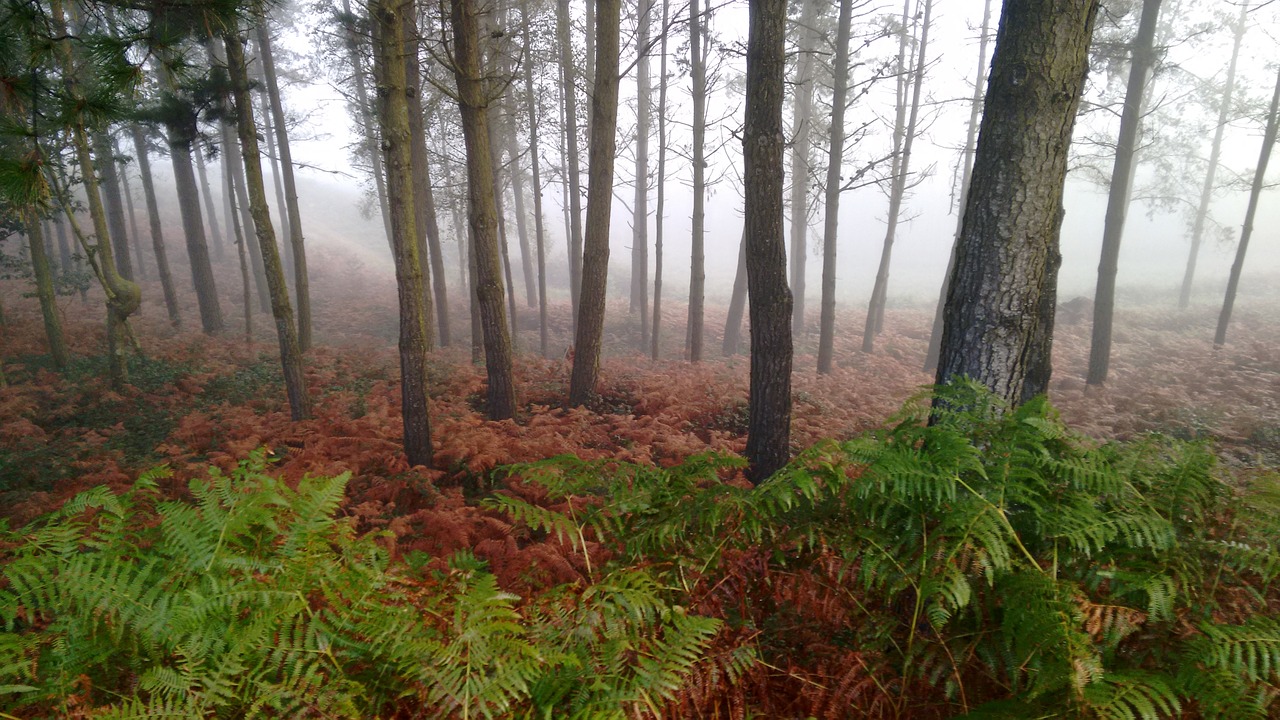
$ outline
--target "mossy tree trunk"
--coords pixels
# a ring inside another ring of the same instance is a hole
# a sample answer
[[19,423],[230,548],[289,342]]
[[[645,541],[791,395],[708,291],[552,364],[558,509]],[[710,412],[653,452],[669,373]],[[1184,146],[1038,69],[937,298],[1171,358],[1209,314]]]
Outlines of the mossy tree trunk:
[[70,358],[66,343],[56,302],[56,296],[51,268],[46,250],[41,224],[33,211],[28,211],[26,220],[27,236],[30,252],[30,256],[36,287],[36,292],[40,306],[51,358],[55,368],[60,371],[65,370],[70,362]]
[[280,349],[283,374],[292,417],[295,421],[310,418],[311,405],[305,381],[301,351],[288,292],[264,187],[260,153],[245,61],[243,41],[233,26],[223,37],[236,115],[236,122],[251,212],[265,272]]

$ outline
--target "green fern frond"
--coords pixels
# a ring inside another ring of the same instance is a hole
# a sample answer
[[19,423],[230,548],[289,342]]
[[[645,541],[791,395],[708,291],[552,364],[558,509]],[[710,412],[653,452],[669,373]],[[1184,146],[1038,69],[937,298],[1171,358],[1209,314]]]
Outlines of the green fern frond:
[[1160,675],[1133,671],[1108,673],[1098,681],[1090,684],[1084,690],[1084,705],[1101,720],[1160,720],[1178,716],[1182,709],[1180,701],[1167,680]]

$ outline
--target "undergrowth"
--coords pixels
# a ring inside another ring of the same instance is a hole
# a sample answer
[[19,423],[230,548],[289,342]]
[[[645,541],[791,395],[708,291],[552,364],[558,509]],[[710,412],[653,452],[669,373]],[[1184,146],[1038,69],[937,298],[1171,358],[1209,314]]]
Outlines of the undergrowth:
[[1206,446],[1153,436],[1105,445],[1073,435],[1043,399],[1011,410],[971,384],[939,389],[939,411],[920,396],[880,431],[818,444],[758,489],[734,480],[742,460],[726,455],[698,455],[673,468],[566,457],[511,468],[506,484],[475,511],[510,517],[520,544],[558,544],[585,562],[579,581],[528,586],[523,598],[508,592],[471,551],[442,558],[396,557],[391,536],[358,533],[339,510],[347,477],[305,478],[294,488],[268,474],[260,453],[226,474],[214,470],[191,484],[192,502],[160,500],[153,472],[127,492],[89,491],[28,528],[2,537],[0,692],[17,713],[100,716],[305,717],[716,718],[781,717],[845,718],[1264,718],[1275,715],[1280,688],[1280,623],[1273,618],[1280,564],[1280,480],[1265,472],[1228,485]]

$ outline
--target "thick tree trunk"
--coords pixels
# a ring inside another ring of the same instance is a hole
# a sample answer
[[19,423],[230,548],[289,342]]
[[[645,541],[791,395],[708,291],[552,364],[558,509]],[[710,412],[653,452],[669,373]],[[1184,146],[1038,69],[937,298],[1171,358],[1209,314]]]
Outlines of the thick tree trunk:
[[948,295],[937,382],[942,385],[962,375],[978,381],[1009,402],[1017,404],[1045,391],[1049,372],[1058,247],[1068,149],[1088,64],[1088,51],[1098,0],[1011,0],[1005,4],[994,55],[969,192]]
[[355,16],[351,10],[350,0],[343,0],[344,25],[343,30],[348,59],[351,64],[356,95],[357,110],[360,116],[361,131],[365,144],[365,153],[370,159],[374,181],[374,185],[388,246],[392,246],[392,231],[381,153],[375,131],[375,122],[370,111],[372,104],[368,96],[366,70],[360,48],[361,40],[354,27]]
[[817,372],[828,375],[834,368],[834,345],[836,264],[838,233],[838,217],[841,186],[841,171],[844,155],[845,134],[844,121],[847,98],[849,73],[852,0],[840,0],[834,66],[832,109],[825,191],[823,243],[823,256]]
[[243,42],[233,27],[223,38],[226,50],[227,64],[235,102],[237,126],[253,222],[261,252],[280,349],[283,374],[293,421],[311,417],[311,404],[306,386],[301,352],[288,291],[272,224],[263,182],[260,154],[244,55]]
[[578,315],[582,271],[583,249],[580,166],[577,114],[576,85],[573,50],[570,38],[569,24],[570,20],[569,0],[557,0],[557,35],[559,47],[562,84],[564,95],[565,122],[564,127],[567,140],[567,159],[569,191],[570,235],[568,246],[571,303],[575,327]]
[[56,301],[55,289],[41,225],[33,211],[28,211],[26,224],[29,249],[34,278],[51,358],[55,369],[62,371],[66,369],[70,361],[70,357],[65,340]]
[[787,281],[783,201],[784,183],[783,156],[785,143],[782,119],[785,65],[786,0],[753,0],[750,5],[750,23],[747,57],[745,126],[743,132],[744,159],[745,225],[751,333],[751,357],[748,437],[747,442],[748,478],[757,485],[788,463],[790,448],[792,345],[791,323],[792,300]]
[[1086,381],[1090,386],[1105,383],[1108,377],[1114,313],[1115,289],[1119,254],[1131,191],[1146,87],[1155,58],[1154,41],[1161,0],[1144,0],[1138,32],[1131,49],[1131,64],[1116,149],[1116,154],[1104,223],[1102,249],[1095,295],[1091,350]]
[[[888,225],[864,329],[862,352],[871,352],[874,348],[874,338],[882,329],[887,293],[887,289],[892,252],[903,201],[906,193],[912,149],[918,130],[918,120],[933,2],[925,0],[915,66],[911,75],[912,90],[909,114],[902,132],[901,152],[893,182],[888,213]],[[902,109],[900,105],[898,115],[898,122],[902,122]]]
[[575,329],[575,352],[570,384],[569,401],[570,405],[585,405],[593,393],[598,379],[606,300],[609,247],[609,232],[613,192],[619,84],[620,22],[621,0],[598,0],[596,23],[596,77],[593,90],[590,129],[588,204],[582,281],[578,322]]
[[224,245],[228,244],[228,236],[223,234],[217,218],[217,209],[214,203],[206,170],[205,153],[202,147],[202,141],[197,140],[192,147],[192,153],[194,157],[206,216],[208,220],[210,233],[207,237],[208,243],[213,249],[213,257],[220,261],[224,258]]
[[304,353],[312,345],[312,317],[305,248],[290,143],[279,90],[267,20],[263,17],[257,29],[257,36],[266,88],[269,97],[277,147],[279,151],[281,176],[283,181],[288,220],[285,226],[289,235],[289,246],[292,251],[293,283],[297,301],[298,340],[300,348]]
[[1227,331],[1231,317],[1245,257],[1253,230],[1254,221],[1265,180],[1265,176],[1271,152],[1277,141],[1277,127],[1280,123],[1280,74],[1278,72],[1276,86],[1271,103],[1261,151],[1250,193],[1250,198],[1235,258],[1231,269],[1224,302],[1215,334],[1214,345],[1219,347],[1225,344]]
[[693,184],[690,281],[685,352],[686,358],[691,362],[701,362],[704,330],[705,264],[705,147],[707,83],[706,78],[706,53],[703,47],[703,12],[698,0],[690,0],[689,7],[690,55],[693,108],[692,135]]
[[657,191],[655,211],[656,217],[654,250],[655,256],[653,301],[653,318],[651,330],[651,358],[655,361],[660,360],[660,342],[663,253],[665,195],[665,169],[667,146],[666,118],[668,81],[667,74],[670,0],[662,0],[663,15],[662,22],[658,118],[659,140],[656,183]]
[[203,330],[207,335],[222,331],[224,322],[208,252],[200,206],[200,198],[191,158],[194,127],[179,127],[175,124],[168,128],[168,141],[184,235]]
[[136,123],[132,123],[129,128],[137,160],[148,217],[153,250],[156,260],[166,308],[170,322],[175,327],[182,325],[171,273],[168,263],[166,250],[150,164],[146,139],[142,127]]
[[[528,114],[530,134],[530,156],[532,177],[536,251],[537,255],[538,308],[539,314],[540,354],[544,358],[549,356],[545,246],[542,203],[542,184],[540,170],[540,165],[538,108],[534,91],[532,63],[525,61],[524,66],[525,101]],[[521,7],[522,31],[526,47],[532,47],[532,38],[529,25],[529,8]]]
[[958,195],[957,222],[946,271],[937,303],[923,371],[927,373],[936,371],[943,327],[945,305],[950,279],[955,262],[956,248],[963,227],[965,203],[969,191],[978,126],[982,112],[984,84],[987,72],[987,53],[990,35],[991,5],[992,0],[985,0],[982,26],[979,44],[979,58],[970,110],[970,116],[962,158],[962,176]]
[[516,402],[512,365],[512,346],[506,317],[497,232],[497,218],[487,112],[489,99],[481,57],[478,11],[472,0],[451,0],[451,21],[454,39],[454,70],[468,162],[469,215],[475,266],[474,283],[474,299],[479,311],[488,379],[487,407],[490,420],[513,418]]
[[432,451],[428,410],[427,373],[428,326],[430,312],[427,304],[429,291],[419,252],[426,240],[416,225],[422,214],[415,210],[416,193],[413,160],[414,148],[421,146],[425,152],[424,138],[415,138],[412,127],[410,96],[417,92],[417,63],[414,4],[405,0],[376,0],[369,5],[374,26],[375,74],[378,79],[378,110],[387,176],[399,305],[399,349],[402,378],[401,399],[405,450],[410,465],[432,466]]
[[746,307],[747,293],[746,235],[744,231],[739,247],[737,267],[734,280],[723,339],[722,353],[726,356],[731,356],[740,352],[742,323]]
[[1190,249],[1179,298],[1179,307],[1184,310],[1189,304],[1197,262],[1209,208],[1212,199],[1225,129],[1229,119],[1233,98],[1239,55],[1247,25],[1249,1],[1241,2],[1239,19],[1234,29],[1233,49],[1222,91],[1217,122],[1213,139],[1204,182],[1193,226]]
[[794,84],[791,161],[791,192],[790,196],[791,216],[790,236],[791,240],[790,266],[791,287],[793,298],[793,334],[803,335],[805,331],[805,301],[809,222],[810,156],[814,85],[815,48],[819,34],[816,25],[818,13],[818,0],[801,0],[801,12],[797,29],[799,54]]
[[653,0],[644,0],[638,9],[637,50],[637,103],[635,197],[633,219],[633,238],[631,264],[630,312],[639,314],[641,327],[640,340],[640,351],[645,353],[649,344],[648,286],[649,150],[651,86],[649,52],[653,6]]

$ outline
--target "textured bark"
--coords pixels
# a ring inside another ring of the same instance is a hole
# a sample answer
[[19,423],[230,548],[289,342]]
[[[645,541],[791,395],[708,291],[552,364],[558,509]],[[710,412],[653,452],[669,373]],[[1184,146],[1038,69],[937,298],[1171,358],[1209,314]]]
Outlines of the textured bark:
[[1277,127],[1280,123],[1280,73],[1278,73],[1260,155],[1251,189],[1250,198],[1235,258],[1232,265],[1223,306],[1215,334],[1214,345],[1219,347],[1225,344],[1227,331],[1231,317],[1245,257],[1253,230],[1253,225],[1265,181],[1265,176],[1271,152],[1277,141]]
[[[432,349],[434,332],[432,316],[433,302],[429,262],[428,236],[434,229],[436,245],[438,246],[438,229],[434,228],[435,212],[428,172],[425,123],[421,98],[422,91],[417,18],[414,0],[398,0],[408,5],[408,11],[396,13],[402,25],[400,32],[404,70],[404,91],[410,147],[411,190],[413,197],[414,233],[412,237],[416,250],[414,259],[419,277],[424,316],[422,322],[425,328],[424,344],[427,351]],[[392,170],[388,164],[388,188],[392,186],[390,179]],[[393,238],[399,238],[395,231],[393,220]],[[385,141],[384,152],[388,152]],[[392,254],[403,255],[400,251]]]
[[505,310],[497,231],[497,217],[488,126],[488,97],[481,57],[478,11],[472,0],[451,0],[451,22],[454,40],[454,70],[467,157],[469,224],[471,231],[475,266],[473,298],[479,312],[488,383],[487,392],[487,410],[491,420],[509,419],[514,415],[516,400],[512,366],[512,348]]
[[[88,132],[82,115],[74,114],[69,129],[93,226],[94,245],[77,233],[83,249],[106,295],[109,382],[116,390],[128,383],[128,373],[124,355],[127,342],[127,320],[139,309],[141,297],[140,289],[135,283],[121,276],[116,267],[107,217],[99,188]],[[56,42],[55,51],[67,93],[76,105],[85,99],[78,85],[78,77],[62,0],[50,0],[49,6]],[[111,159],[107,157],[99,159],[106,165]]]
[[639,314],[641,326],[640,351],[645,352],[649,344],[648,252],[649,194],[649,145],[651,89],[649,53],[653,6],[653,0],[644,0],[638,9],[639,16],[636,41],[638,56],[636,67],[637,75],[637,121],[635,142],[636,164],[631,267],[630,312]]
[[[864,329],[862,352],[871,352],[874,348],[874,337],[881,331],[886,303],[890,263],[902,206],[906,193],[912,149],[918,130],[918,121],[932,10],[933,0],[925,0],[915,67],[911,74],[912,87],[910,109],[906,124],[901,126],[901,149],[893,179],[888,216],[888,224]],[[903,120],[903,107],[900,103],[897,122],[901,124]]]
[[609,232],[614,180],[619,83],[620,23],[621,0],[598,0],[596,23],[596,77],[593,90],[590,129],[588,204],[582,280],[578,322],[575,329],[575,350],[568,401],[572,405],[585,405],[594,392],[599,372],[606,298],[609,249]]
[[[534,91],[532,63],[525,61],[524,66],[525,101],[528,114],[530,134],[530,158],[533,188],[534,224],[537,259],[538,304],[539,316],[540,354],[545,358],[549,356],[545,246],[542,203],[542,185],[540,167],[538,108]],[[531,47],[532,41],[529,24],[529,8],[521,7],[522,29],[526,47]]]
[[201,146],[202,142],[195,142],[192,148],[192,153],[194,157],[202,196],[204,201],[204,209],[209,225],[208,245],[212,247],[214,257],[218,260],[224,259],[224,245],[228,244],[228,236],[223,234],[217,218],[217,209],[214,203],[206,171],[205,152]]
[[844,154],[845,134],[844,121],[848,91],[852,0],[840,0],[834,66],[832,109],[825,190],[823,241],[823,255],[817,371],[825,375],[834,369],[834,345],[836,266],[841,173]]
[[171,273],[168,263],[166,250],[151,170],[146,138],[140,125],[134,123],[129,126],[138,166],[148,217],[153,250],[157,263],[158,271],[169,321],[175,327],[182,325]]
[[564,104],[565,118],[564,129],[567,141],[567,158],[569,193],[570,234],[568,246],[569,258],[570,291],[573,317],[576,328],[579,305],[583,250],[580,161],[577,116],[576,84],[574,68],[574,60],[569,27],[570,17],[569,0],[557,0],[557,10],[556,29],[560,55],[561,75],[561,87],[564,94]]
[[1086,382],[1091,385],[1104,384],[1108,378],[1115,299],[1115,288],[1119,254],[1131,192],[1146,85],[1155,59],[1154,42],[1161,0],[1144,0],[1138,33],[1131,49],[1130,70],[1116,148],[1116,153],[1104,222],[1102,246],[1094,304],[1094,313],[1089,364]]
[[260,153],[242,41],[233,29],[223,37],[236,114],[236,120],[251,211],[270,296],[270,304],[280,347],[282,368],[292,419],[297,421],[311,417],[311,405],[305,381],[301,350],[299,346],[294,318],[264,187]]
[[757,485],[788,463],[790,445],[792,346],[791,322],[792,299],[787,283],[783,200],[784,184],[783,157],[785,142],[782,121],[782,107],[784,95],[786,0],[752,0],[749,7],[750,23],[747,56],[745,123],[743,133],[744,159],[745,225],[751,333],[749,420],[746,454],[749,462],[748,478]]
[[740,352],[742,323],[746,307],[747,295],[746,237],[744,232],[739,247],[737,267],[729,304],[723,341],[722,351],[725,356],[731,356]]
[[665,194],[665,175],[667,144],[666,118],[668,82],[668,51],[670,0],[662,0],[663,15],[660,48],[658,127],[659,138],[656,182],[657,186],[655,211],[656,221],[654,243],[654,269],[653,318],[651,330],[651,358],[655,361],[660,360],[661,315]]
[[998,33],[972,177],[947,300],[937,380],[940,385],[963,375],[975,379],[1009,402],[1020,403],[1044,391],[1048,377],[1063,192],[1068,149],[1084,81],[1097,0],[1007,0]]
[[354,27],[355,16],[351,9],[350,0],[343,0],[344,25],[343,30],[348,56],[352,69],[357,109],[360,116],[360,131],[365,143],[365,153],[370,159],[374,181],[374,185],[388,246],[392,245],[392,231],[381,154],[375,131],[375,122],[370,111],[372,104],[368,96],[366,70],[360,50],[361,40]]
[[699,0],[690,0],[689,7],[690,55],[693,112],[692,127],[692,177],[693,183],[690,280],[685,355],[690,362],[699,362],[702,358],[704,321],[705,269],[705,147],[707,83],[706,78],[706,55],[703,45],[703,17]]
[[429,290],[422,268],[420,249],[425,245],[425,237],[417,228],[420,213],[416,210],[415,175],[413,164],[414,148],[425,145],[413,134],[410,96],[416,93],[416,37],[408,34],[416,30],[413,0],[377,0],[369,5],[373,21],[375,75],[378,79],[378,111],[387,178],[399,307],[399,349],[402,379],[401,390],[404,443],[409,465],[432,466],[432,448],[428,410],[427,363],[429,308],[427,304]]
[[41,225],[33,211],[28,211],[26,225],[30,256],[36,288],[51,358],[55,369],[61,371],[67,369],[70,359],[61,324],[61,320],[57,306],[53,278],[45,245],[45,240]]
[[790,197],[791,215],[790,236],[791,240],[790,265],[791,288],[793,297],[793,334],[800,335],[804,334],[807,249],[809,222],[810,153],[814,89],[815,48],[819,34],[815,26],[818,13],[818,0],[801,0],[801,13],[797,30],[799,55],[797,59],[797,70],[793,80],[794,87],[791,159],[791,190]]
[[923,370],[927,373],[934,372],[937,367],[943,326],[945,305],[950,279],[955,262],[956,248],[963,226],[965,203],[970,185],[978,126],[982,112],[984,82],[987,72],[987,53],[990,35],[991,6],[992,0],[985,0],[982,26],[979,44],[979,58],[977,71],[975,75],[973,95],[971,99],[970,114],[962,160],[962,175],[958,199],[957,222],[946,271],[939,295]]
[[1230,116],[1240,51],[1247,26],[1249,4],[1247,0],[1241,3],[1239,19],[1233,30],[1234,37],[1232,53],[1222,91],[1218,118],[1213,139],[1204,182],[1193,226],[1189,254],[1179,297],[1179,307],[1184,310],[1189,305],[1196,267],[1209,207],[1213,194],[1225,130]]
[[312,345],[312,318],[306,256],[295,178],[287,127],[278,86],[268,24],[264,16],[257,28],[257,37],[267,92],[269,99],[280,163],[281,177],[283,181],[288,220],[285,226],[289,235],[288,247],[292,250],[293,282],[297,303],[298,341],[301,350],[305,352]]
[[185,242],[203,330],[207,334],[217,333],[223,329],[224,322],[208,251],[200,205],[200,198],[192,163],[192,146],[195,124],[181,126],[174,124],[168,127],[168,141]]

